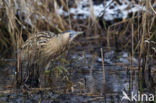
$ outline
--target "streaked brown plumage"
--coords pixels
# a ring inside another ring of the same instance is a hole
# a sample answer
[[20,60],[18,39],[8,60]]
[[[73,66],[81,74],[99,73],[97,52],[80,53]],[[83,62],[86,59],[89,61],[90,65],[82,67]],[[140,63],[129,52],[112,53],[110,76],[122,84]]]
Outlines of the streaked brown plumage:
[[52,59],[56,57],[66,50],[75,37],[76,37],[80,34],[82,34],[82,32],[80,32],[70,31],[59,34],[55,34],[51,32],[50,32],[46,31],[48,32],[41,32],[37,33],[32,37],[29,38],[23,45],[21,51],[22,56],[22,60],[29,60],[29,62],[38,62],[42,64],[42,63],[45,64],[51,59]]
[[[51,32],[40,32],[35,34],[31,37],[27,39],[27,40],[22,46],[20,50],[21,58],[22,64],[26,65],[24,71],[26,71],[24,77],[21,76],[21,78],[24,78],[24,83],[28,84],[33,87],[40,86],[38,85],[42,83],[38,81],[44,81],[44,70],[47,69],[48,69],[48,64],[49,64],[51,60],[53,60],[68,48],[71,43],[75,37],[76,37],[80,34],[82,34],[82,32],[81,32],[70,31],[59,34],[55,34]],[[17,74],[19,74],[19,70],[17,68]],[[18,81],[19,83],[21,82],[19,81]],[[18,76],[19,78],[19,75]]]

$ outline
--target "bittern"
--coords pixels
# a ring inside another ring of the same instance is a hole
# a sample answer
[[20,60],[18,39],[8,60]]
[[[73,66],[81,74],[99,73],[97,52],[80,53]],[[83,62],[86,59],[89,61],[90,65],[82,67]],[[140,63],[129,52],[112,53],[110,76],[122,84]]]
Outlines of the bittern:
[[[63,52],[66,50],[67,50],[71,43],[78,35],[83,33],[84,32],[69,31],[58,34],[56,34],[48,31],[46,32],[40,32],[35,34],[31,37],[26,40],[26,41],[22,46],[20,50],[21,52],[21,62],[25,64],[27,64],[27,69],[26,67],[27,72],[27,76],[24,81],[32,86],[38,86],[39,82],[39,78],[42,80],[44,76],[43,77],[44,73],[40,74],[42,72],[44,72],[44,70],[50,62],[52,60],[53,60]],[[19,74],[19,70],[17,68],[18,73],[16,74]],[[21,77],[22,79],[22,76]]]
[[68,48],[73,40],[80,34],[84,33],[82,32],[78,32],[71,30],[69,31],[58,34],[53,33],[48,31],[46,32],[41,32],[37,33],[32,37],[31,37],[26,41],[22,47],[21,54],[22,54],[22,58],[25,58],[30,60],[28,61],[33,60],[30,62],[38,62],[43,65],[44,64],[46,64],[50,59],[54,59],[55,58],[58,56],[67,49],[68,49]]

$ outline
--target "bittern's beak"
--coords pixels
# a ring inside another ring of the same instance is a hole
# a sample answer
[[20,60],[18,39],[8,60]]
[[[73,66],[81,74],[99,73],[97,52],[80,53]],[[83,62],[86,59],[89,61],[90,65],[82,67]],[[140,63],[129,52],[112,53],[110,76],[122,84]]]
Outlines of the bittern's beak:
[[71,37],[70,40],[71,41],[79,35],[85,33],[83,32],[79,31],[81,32],[74,32]]

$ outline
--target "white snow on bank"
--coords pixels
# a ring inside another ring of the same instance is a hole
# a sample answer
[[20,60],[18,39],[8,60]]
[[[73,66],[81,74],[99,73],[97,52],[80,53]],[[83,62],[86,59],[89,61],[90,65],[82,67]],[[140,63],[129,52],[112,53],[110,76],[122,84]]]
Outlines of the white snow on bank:
[[137,4],[132,4],[134,3],[127,1],[129,0],[125,0],[121,2],[123,4],[121,5],[117,4],[114,0],[110,0],[105,2],[106,3],[102,3],[98,5],[92,5],[93,9],[92,9],[90,5],[91,4],[90,2],[92,1],[88,0],[79,0],[81,1],[77,2],[77,8],[70,8],[69,13],[65,12],[61,7],[59,12],[62,16],[63,15],[67,16],[68,14],[72,14],[76,15],[73,17],[76,19],[78,18],[83,19],[89,17],[91,14],[90,9],[94,10],[94,16],[99,17],[102,15],[104,15],[104,19],[107,20],[113,20],[115,18],[127,18],[128,14],[128,13],[133,12],[145,10],[144,11],[147,9],[145,7]]

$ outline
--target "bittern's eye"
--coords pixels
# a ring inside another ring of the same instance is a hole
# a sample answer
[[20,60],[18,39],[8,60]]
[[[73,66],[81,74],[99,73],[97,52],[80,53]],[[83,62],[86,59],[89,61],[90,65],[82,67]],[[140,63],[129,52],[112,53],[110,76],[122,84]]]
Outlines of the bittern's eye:
[[77,32],[71,30],[69,31],[70,33],[69,37],[72,38],[76,33]]
[[69,38],[72,38],[74,35],[75,34],[71,32],[69,36]]
[[69,37],[70,39],[72,36],[72,34],[70,34]]

